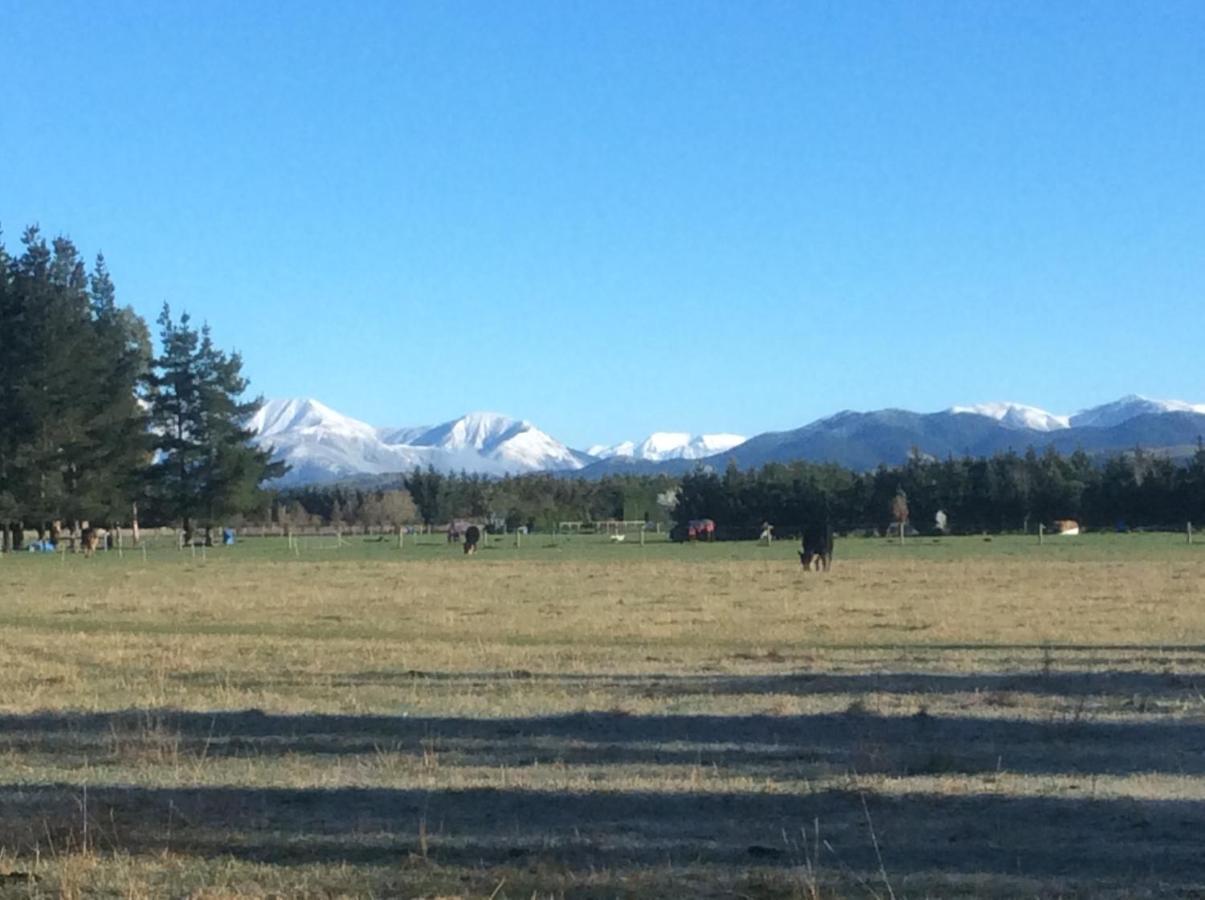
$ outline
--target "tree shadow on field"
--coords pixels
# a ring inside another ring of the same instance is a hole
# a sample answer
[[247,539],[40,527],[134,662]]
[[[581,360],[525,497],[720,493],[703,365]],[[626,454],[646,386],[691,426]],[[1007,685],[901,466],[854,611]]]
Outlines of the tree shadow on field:
[[1157,879],[1160,884],[1193,885],[1205,881],[1199,836],[1205,825],[1205,805],[1198,802],[1067,799],[981,795],[958,798],[933,794],[865,797],[853,791],[827,790],[800,796],[751,792],[659,792],[622,790],[592,793],[498,789],[431,790],[192,787],[176,789],[112,786],[89,788],[85,801],[77,786],[0,785],[0,845],[20,855],[48,845],[73,846],[87,816],[96,848],[140,854],[171,853],[285,864],[304,863],[394,864],[416,854],[446,866],[550,865],[580,873],[678,864],[736,871],[751,865],[789,866],[803,863],[789,838],[819,820],[828,845],[825,864],[870,872],[876,868],[875,839],[891,874],[943,873],[1125,881]]
[[897,776],[934,774],[1119,775],[1150,773],[1205,776],[1205,723],[1179,720],[1093,721],[1067,713],[1044,720],[939,715],[882,716],[853,707],[847,712],[806,715],[634,715],[612,712],[590,712],[538,717],[481,718],[360,715],[271,715],[256,711],[202,713],[176,710],[0,715],[0,753],[35,754],[67,764],[113,765],[165,755],[258,759],[378,755],[385,751],[418,760],[435,751],[445,764],[459,766],[722,766],[733,773],[753,777],[812,778],[852,772]]
[[[1187,799],[1123,799],[1097,796],[1097,776],[1205,776],[1205,721],[1170,718],[1091,719],[1062,706],[1042,719],[963,715],[884,716],[851,705],[847,712],[803,715],[642,715],[608,712],[498,718],[448,716],[268,714],[255,710],[208,712],[166,709],[0,715],[0,756],[9,772],[87,766],[88,791],[75,784],[0,784],[0,850],[21,856],[80,844],[84,822],[97,849],[244,859],[281,864],[324,862],[390,866],[414,857],[447,867],[553,867],[574,876],[678,865],[700,866],[727,880],[755,865],[785,871],[803,864],[797,837],[818,820],[827,843],[824,865],[860,872],[877,870],[876,840],[891,875],[1064,879],[1090,886],[1142,883],[1180,892],[1205,888],[1205,802]],[[398,677],[495,688],[501,681],[561,679],[567,686],[606,683],[646,696],[897,693],[915,695],[921,705],[940,694],[1152,695],[1169,702],[1200,695],[1193,676],[1108,671],[1095,673],[947,674],[939,673],[589,676],[521,673],[399,673]],[[124,782],[186,779],[194,767],[211,779],[243,768],[223,764],[240,759],[274,780],[329,771],[336,783],[358,778],[404,786],[311,788],[220,786],[148,787]],[[481,784],[524,769],[524,784],[549,784],[547,789],[497,787],[419,788],[428,758],[436,758],[442,784]],[[882,795],[844,788],[853,774],[888,778]],[[1020,776],[1031,776],[1023,794],[1010,795]],[[566,790],[598,778],[598,791]],[[942,793],[947,778],[959,792]]]
[[[617,688],[647,697],[679,698],[697,695],[832,694],[984,694],[1013,693],[1067,697],[1112,696],[1127,699],[1140,697],[1152,700],[1196,698],[1205,692],[1205,672],[1190,673],[1103,669],[1097,670],[997,673],[878,672],[844,673],[802,671],[747,675],[699,674],[534,673],[525,670],[465,672],[371,670],[339,674],[323,682],[333,687],[402,687],[420,683],[454,686],[459,689],[528,682],[574,690],[585,688]],[[248,690],[307,685],[311,676],[283,674],[269,676],[257,675],[243,680],[223,674],[223,685]],[[176,680],[199,684],[211,682],[213,675],[191,673],[178,676]],[[1192,662],[1205,668],[1205,656]]]

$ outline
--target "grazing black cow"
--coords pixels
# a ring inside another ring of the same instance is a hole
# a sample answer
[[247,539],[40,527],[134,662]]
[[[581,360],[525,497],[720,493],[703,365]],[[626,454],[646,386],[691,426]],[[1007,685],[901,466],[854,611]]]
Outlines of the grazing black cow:
[[828,571],[831,566],[833,551],[833,530],[830,523],[808,525],[804,528],[802,538],[802,548],[799,552],[801,564],[804,570],[811,570],[814,566],[816,570]]
[[469,525],[464,532],[464,553],[467,555],[475,553],[481,536],[481,530],[475,525]]

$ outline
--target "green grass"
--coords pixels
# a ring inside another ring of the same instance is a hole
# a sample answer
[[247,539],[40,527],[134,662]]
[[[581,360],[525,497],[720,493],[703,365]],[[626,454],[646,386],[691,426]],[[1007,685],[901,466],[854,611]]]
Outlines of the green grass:
[[[1009,557],[1036,560],[1134,560],[1205,558],[1205,538],[1188,545],[1184,533],[1150,532],[1146,533],[1095,533],[1069,537],[1047,535],[1039,546],[1038,535],[955,536],[894,538],[839,537],[836,542],[837,560],[908,559],[949,560]],[[155,536],[144,542],[148,550],[126,549],[119,560],[117,551],[97,553],[96,563],[129,565],[143,560],[198,563],[221,560],[278,561],[423,561],[454,559],[464,555],[460,544],[449,544],[442,534],[406,535],[400,548],[396,535],[325,534],[297,536],[295,551],[284,537],[245,537],[235,546],[178,551],[171,536]],[[799,542],[784,539],[767,546],[750,541],[679,543],[670,541],[666,534],[649,533],[643,545],[634,531],[618,544],[604,535],[530,534],[517,539],[515,535],[486,535],[473,562],[522,560],[623,562],[635,559],[650,560],[749,561],[794,559]],[[8,559],[45,565],[53,561],[72,562],[73,555],[20,553]]]

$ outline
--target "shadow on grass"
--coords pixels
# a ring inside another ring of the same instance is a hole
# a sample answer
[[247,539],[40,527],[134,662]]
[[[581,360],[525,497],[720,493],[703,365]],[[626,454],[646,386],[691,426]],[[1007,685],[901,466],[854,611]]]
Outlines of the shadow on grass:
[[92,763],[100,765],[167,753],[204,758],[245,757],[364,756],[388,752],[419,758],[434,750],[451,766],[723,766],[731,774],[762,778],[813,778],[849,772],[895,776],[1013,772],[1029,775],[1121,775],[1141,773],[1205,776],[1205,723],[1179,720],[1109,721],[1081,719],[1072,711],[1043,720],[941,715],[881,716],[855,708],[843,713],[804,715],[632,715],[615,712],[594,712],[538,717],[481,718],[360,715],[270,715],[255,710],[207,713],[174,710],[0,715],[0,752],[41,755],[64,764]]
[[822,863],[866,872],[876,868],[867,810],[888,871],[897,877],[916,873],[985,874],[1097,881],[1157,879],[1162,884],[1190,885],[1205,882],[1205,858],[1200,851],[1200,835],[1205,827],[1205,804],[1182,801],[1133,801],[980,796],[956,798],[930,794],[866,798],[854,792],[831,790],[796,796],[751,792],[540,792],[524,790],[291,789],[95,787],[84,797],[77,786],[1,785],[0,845],[20,854],[78,843],[86,814],[95,847],[139,854],[165,851],[207,857],[230,857],[281,864],[309,863],[398,864],[417,855],[447,866],[549,865],[576,872],[649,866],[696,865],[737,869],[753,865],[789,866],[803,863],[790,841],[817,820],[830,846]]
[[[780,694],[984,694],[1015,693],[1067,697],[1111,696],[1131,700],[1197,699],[1205,694],[1205,672],[1189,674],[1110,669],[1066,671],[1053,670],[1048,672],[974,673],[885,672],[845,673],[794,671],[760,675],[695,674],[537,673],[525,670],[464,672],[375,670],[341,673],[323,682],[332,687],[410,687],[418,683],[463,687],[485,687],[531,683],[574,690],[585,688],[617,688],[644,696],[670,698],[720,694],[749,695]],[[314,676],[284,674],[241,679],[223,674],[221,685],[248,690],[308,685]],[[211,673],[181,673],[172,680],[193,685],[206,685],[217,681]],[[1188,662],[1205,668],[1205,654]],[[1153,661],[1137,655],[1130,663]],[[1085,665],[1082,648],[1076,666]],[[780,657],[760,657],[774,662]]]

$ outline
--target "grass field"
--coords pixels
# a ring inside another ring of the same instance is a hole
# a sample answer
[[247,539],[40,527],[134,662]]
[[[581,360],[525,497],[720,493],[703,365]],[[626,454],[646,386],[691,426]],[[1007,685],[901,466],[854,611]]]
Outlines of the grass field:
[[1205,547],[1168,534],[938,540],[840,540],[832,573],[802,574],[791,544],[686,546],[528,535],[522,548],[497,538],[471,559],[439,540],[304,538],[296,550],[270,537],[194,554],[159,546],[94,558],[22,554],[0,560],[0,897],[157,896],[704,897],[1205,896]]

